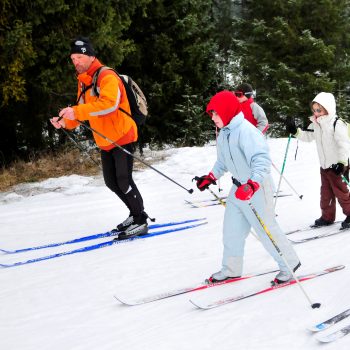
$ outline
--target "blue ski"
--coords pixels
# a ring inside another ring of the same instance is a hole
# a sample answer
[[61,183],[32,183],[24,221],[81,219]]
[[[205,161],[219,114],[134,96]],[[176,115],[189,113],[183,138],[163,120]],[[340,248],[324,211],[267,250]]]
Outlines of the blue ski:
[[165,230],[155,232],[147,234],[143,236],[136,236],[128,239],[122,240],[114,240],[100,243],[76,249],[69,251],[63,252],[41,257],[23,261],[7,264],[0,264],[0,267],[5,268],[29,264],[45,260],[49,260],[55,258],[67,255],[71,255],[77,253],[95,250],[113,245],[118,244],[129,242],[134,240],[143,239],[166,234],[179,231],[185,230],[199,226],[207,224],[207,222],[201,222],[203,223],[198,223],[191,225]]
[[[54,247],[70,244],[82,242],[106,237],[115,236],[117,232],[108,231],[110,232],[100,233],[96,234],[82,237],[67,241],[56,243],[52,243],[33,247],[21,248],[23,249],[10,250],[0,249],[0,252],[8,254],[12,254],[24,252],[33,250],[37,250],[42,249]],[[191,219],[183,221],[163,223],[164,224],[155,224],[149,225],[149,229],[153,229],[184,224],[205,220],[207,218],[202,218],[198,219]]]

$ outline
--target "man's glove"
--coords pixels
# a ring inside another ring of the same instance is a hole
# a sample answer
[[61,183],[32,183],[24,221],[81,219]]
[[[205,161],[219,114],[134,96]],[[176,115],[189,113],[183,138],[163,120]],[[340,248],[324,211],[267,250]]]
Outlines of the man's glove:
[[235,193],[236,198],[240,199],[241,200],[250,200],[254,194],[260,187],[260,185],[256,182],[253,181],[249,179],[247,183],[242,185],[238,187]]
[[291,118],[287,118],[286,121],[286,130],[288,134],[295,135],[297,133],[297,129],[294,118],[292,116]]
[[216,185],[216,179],[212,172],[211,171],[208,175],[204,175],[200,177],[196,177],[193,179],[195,179],[197,183],[197,187],[200,191],[204,191],[206,189],[212,184]]
[[333,164],[330,168],[336,175],[340,175],[344,173],[344,164],[342,163],[336,163],[338,164]]

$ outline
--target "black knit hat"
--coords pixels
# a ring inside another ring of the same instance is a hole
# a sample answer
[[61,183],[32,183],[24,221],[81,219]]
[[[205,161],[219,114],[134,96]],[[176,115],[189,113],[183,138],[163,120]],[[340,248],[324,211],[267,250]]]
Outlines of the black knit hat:
[[243,83],[239,85],[238,85],[235,91],[239,91],[243,92],[246,97],[249,98],[254,94],[253,89],[251,85],[247,83]]
[[96,56],[96,54],[90,41],[89,38],[80,36],[76,38],[71,42],[71,47],[70,54],[76,54],[74,53],[83,54],[89,56]]

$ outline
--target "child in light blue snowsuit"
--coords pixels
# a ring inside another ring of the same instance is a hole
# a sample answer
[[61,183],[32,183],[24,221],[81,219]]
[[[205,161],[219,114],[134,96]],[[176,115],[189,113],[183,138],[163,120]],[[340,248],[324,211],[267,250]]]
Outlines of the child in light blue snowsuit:
[[[217,141],[218,154],[216,163],[209,174],[201,177],[197,181],[197,187],[202,191],[212,184],[226,172],[230,172],[233,178],[239,181],[243,185],[239,186],[233,185],[227,199],[224,219],[223,238],[224,250],[221,270],[211,276],[210,281],[215,282],[242,275],[245,240],[253,227],[264,247],[278,264],[280,271],[275,279],[276,284],[290,280],[293,276],[290,270],[295,271],[300,265],[299,259],[290,243],[276,221],[273,202],[273,192],[269,175],[271,163],[268,146],[264,136],[251,124],[244,117],[239,103],[235,95],[228,91],[222,91],[212,98],[207,107],[207,111],[216,125],[221,129]],[[248,203],[249,200],[269,230],[276,244],[288,263],[289,268],[284,262],[256,217]]]

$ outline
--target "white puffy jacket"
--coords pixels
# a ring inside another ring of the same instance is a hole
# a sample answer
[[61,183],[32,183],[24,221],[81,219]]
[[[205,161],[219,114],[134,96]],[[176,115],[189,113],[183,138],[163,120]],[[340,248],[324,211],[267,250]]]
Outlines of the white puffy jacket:
[[299,128],[296,137],[303,141],[310,142],[314,140],[316,141],[317,149],[321,167],[326,169],[339,162],[347,166],[350,149],[350,141],[348,133],[348,128],[346,123],[339,119],[334,127],[334,123],[337,117],[336,112],[336,105],[334,97],[331,93],[320,92],[313,101],[318,103],[324,107],[327,111],[328,115],[321,116],[316,119],[315,116],[310,117],[311,124],[309,125],[308,130],[304,131]]

